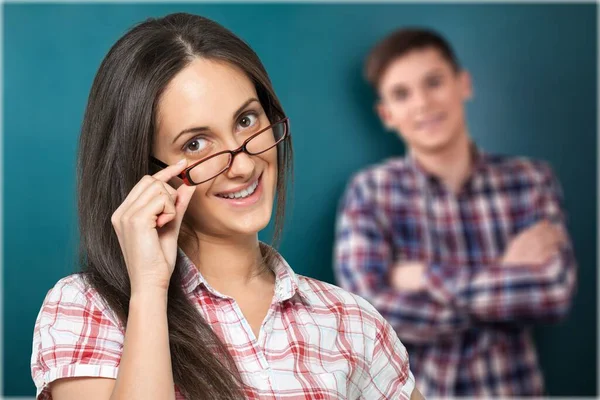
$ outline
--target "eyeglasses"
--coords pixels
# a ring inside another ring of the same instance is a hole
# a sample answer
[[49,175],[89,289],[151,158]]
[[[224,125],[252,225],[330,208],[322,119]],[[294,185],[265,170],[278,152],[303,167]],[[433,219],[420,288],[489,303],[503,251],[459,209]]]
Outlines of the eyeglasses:
[[[243,152],[251,156],[259,155],[275,147],[289,136],[289,119],[285,118],[275,123],[270,125],[247,138],[241,146],[234,150],[226,150],[208,156],[194,163],[179,174],[178,176],[186,185],[191,186],[198,185],[213,179],[230,168],[236,155]],[[160,168],[167,168],[167,164],[151,156],[150,161]]]

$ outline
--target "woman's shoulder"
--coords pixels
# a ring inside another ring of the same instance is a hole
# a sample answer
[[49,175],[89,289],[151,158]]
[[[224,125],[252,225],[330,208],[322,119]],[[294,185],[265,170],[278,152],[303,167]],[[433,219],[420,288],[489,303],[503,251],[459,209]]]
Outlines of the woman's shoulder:
[[76,273],[64,277],[60,279],[48,290],[43,301],[37,320],[37,325],[42,324],[46,321],[55,321],[60,318],[72,320],[79,319],[82,323],[87,319],[97,318],[101,315],[103,319],[116,325],[119,325],[118,320],[110,308],[103,299],[99,292],[91,285],[87,281],[84,274],[80,273]]
[[59,279],[48,291],[46,297],[57,295],[67,294],[72,300],[76,298],[81,299],[92,294],[87,291],[89,289],[84,276],[82,273],[75,273]]
[[51,303],[76,303],[81,304],[94,302],[99,295],[96,290],[89,285],[88,284],[83,273],[76,273],[64,277],[58,280],[47,292],[44,300],[44,304]]
[[336,314],[337,318],[343,318],[360,319],[362,322],[372,326],[377,329],[380,329],[382,324],[386,323],[381,315],[373,306],[373,305],[359,295],[349,292],[333,284],[298,274],[299,289],[310,304],[313,309],[325,309]]
[[36,398],[49,398],[48,385],[55,380],[68,377],[93,376],[112,378],[116,377],[124,340],[124,330],[110,309],[104,305],[100,295],[86,280],[82,274],[73,274],[58,280],[47,293],[42,304],[34,326],[31,360],[31,373],[37,389]]

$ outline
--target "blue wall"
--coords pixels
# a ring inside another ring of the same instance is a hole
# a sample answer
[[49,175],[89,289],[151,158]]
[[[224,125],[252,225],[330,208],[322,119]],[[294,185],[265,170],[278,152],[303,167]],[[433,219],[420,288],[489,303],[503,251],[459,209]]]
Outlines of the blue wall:
[[596,196],[597,192],[596,5],[520,5],[378,4],[196,4],[167,5],[137,4],[70,5],[4,4],[4,227],[4,395],[34,395],[29,365],[33,323],[47,290],[61,277],[75,270],[77,244],[74,171],[78,133],[92,78],[109,47],[133,24],[147,17],[185,10],[215,19],[247,40],[262,58],[291,121],[296,155],[295,189],[281,250],[297,272],[332,282],[332,243],[336,206],[349,176],[360,168],[404,151],[397,137],[384,131],[372,109],[373,97],[361,76],[362,59],[373,43],[400,25],[423,25],[440,30],[454,45],[461,60],[474,76],[475,97],[468,107],[469,129],[479,145],[488,151],[542,158],[550,162],[563,184],[572,235],[580,267],[579,288],[571,317],[562,325],[537,328],[536,336],[550,395],[596,395],[596,314]]

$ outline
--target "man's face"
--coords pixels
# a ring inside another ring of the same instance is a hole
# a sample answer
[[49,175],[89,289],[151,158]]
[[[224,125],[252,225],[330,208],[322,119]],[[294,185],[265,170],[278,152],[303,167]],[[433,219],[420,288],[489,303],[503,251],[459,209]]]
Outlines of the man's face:
[[466,129],[464,103],[473,95],[469,75],[465,70],[457,72],[436,48],[426,48],[412,51],[394,60],[385,71],[379,82],[379,91],[381,99],[377,109],[384,124],[398,133],[410,148],[420,153],[433,154],[441,152],[453,144],[458,139],[467,134]]

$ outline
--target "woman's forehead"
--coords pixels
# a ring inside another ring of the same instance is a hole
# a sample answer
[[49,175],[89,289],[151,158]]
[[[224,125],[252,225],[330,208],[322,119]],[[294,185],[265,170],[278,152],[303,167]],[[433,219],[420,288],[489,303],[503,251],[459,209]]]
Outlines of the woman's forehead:
[[228,63],[202,59],[197,59],[177,74],[167,86],[158,104],[158,119],[159,126],[170,130],[176,126],[180,126],[192,123],[204,125],[217,124],[231,121],[239,107],[250,98],[257,97],[256,90],[252,82],[242,70]]

